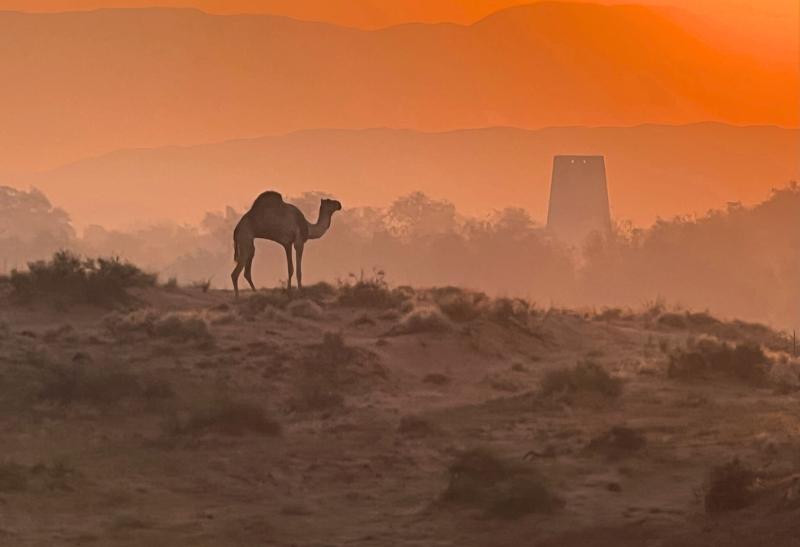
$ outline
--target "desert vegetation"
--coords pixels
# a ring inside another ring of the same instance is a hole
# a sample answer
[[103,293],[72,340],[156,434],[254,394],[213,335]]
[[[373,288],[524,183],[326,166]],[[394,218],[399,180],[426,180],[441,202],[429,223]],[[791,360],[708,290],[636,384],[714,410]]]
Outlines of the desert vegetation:
[[74,269],[54,267],[64,256],[48,260],[47,284],[30,283],[31,299],[20,299],[11,288],[0,296],[0,405],[6,450],[0,463],[0,496],[5,501],[2,531],[16,542],[50,542],[52,534],[118,546],[152,539],[174,544],[346,543],[353,537],[380,537],[382,543],[452,541],[461,545],[518,544],[523,540],[562,545],[587,544],[568,535],[601,527],[620,545],[640,545],[629,527],[685,545],[687,537],[719,538],[712,519],[726,519],[748,546],[746,510],[781,528],[783,515],[795,517],[796,441],[785,434],[787,421],[797,418],[800,364],[783,334],[763,325],[721,319],[708,312],[679,309],[657,300],[637,307],[572,310],[455,287],[393,287],[384,274],[356,275],[336,284],[310,284],[303,293],[270,287],[232,299],[230,292],[178,283],[120,282],[125,298],[74,301],[67,309],[52,306],[52,289],[74,276]]
[[[791,184],[775,190],[770,198],[750,208],[734,204],[696,218],[663,219],[646,229],[620,222],[610,238],[592,240],[581,248],[570,248],[553,239],[525,210],[508,208],[485,218],[471,218],[459,213],[452,204],[417,193],[401,197],[386,208],[345,208],[335,221],[336,227],[310,256],[307,270],[330,283],[339,280],[338,294],[343,304],[369,301],[373,307],[401,307],[405,298],[401,290],[389,290],[383,271],[390,273],[393,284],[420,286],[450,285],[475,289],[462,293],[441,289],[435,301],[452,321],[471,319],[488,304],[479,291],[494,295],[519,295],[535,301],[566,306],[637,307],[656,298],[743,321],[767,323],[786,328],[800,324],[797,308],[800,242],[794,230],[788,230],[800,213],[800,186]],[[28,262],[47,259],[57,250],[66,248],[86,256],[121,256],[178,284],[222,287],[228,283],[231,257],[230,236],[240,213],[228,207],[224,212],[209,212],[198,226],[157,225],[125,233],[93,225],[77,235],[66,212],[52,206],[44,194],[5,188],[0,197],[13,222],[7,222],[0,243],[6,270],[24,271]],[[281,249],[267,245],[256,264],[254,275],[259,286],[272,286],[286,274]],[[663,328],[692,329],[720,336],[720,326],[706,321],[702,311],[690,315],[668,312],[662,319]],[[323,193],[310,193],[287,200],[297,204],[313,219]],[[318,287],[328,291],[332,284]]]

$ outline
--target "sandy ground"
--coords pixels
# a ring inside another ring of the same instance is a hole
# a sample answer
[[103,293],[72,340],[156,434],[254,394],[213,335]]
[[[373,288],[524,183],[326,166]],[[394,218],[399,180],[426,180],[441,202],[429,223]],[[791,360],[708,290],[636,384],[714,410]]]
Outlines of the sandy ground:
[[[721,380],[689,383],[667,379],[665,347],[679,346],[695,333],[658,325],[640,318],[602,320],[563,310],[539,315],[530,329],[481,317],[440,331],[396,334],[401,312],[341,306],[328,299],[306,308],[247,307],[249,292],[237,306],[229,292],[150,289],[137,294],[155,318],[174,313],[204,321],[210,336],[185,336],[110,328],[109,311],[84,306],[58,311],[46,306],[19,307],[4,301],[0,315],[6,327],[0,334],[0,545],[205,546],[509,546],[526,545],[681,546],[800,545],[800,505],[793,502],[800,465],[800,400],[797,391]],[[461,451],[482,446],[511,461],[536,469],[565,503],[559,511],[513,519],[491,518],[479,509],[442,503],[450,463]],[[590,358],[624,381],[623,395],[615,400],[543,398],[537,395],[544,372]],[[709,516],[703,508],[703,486],[710,467],[739,456],[759,472],[757,501],[746,509]],[[56,371],[80,369],[127,372],[123,383],[138,379],[154,388],[132,394],[124,388],[103,401],[103,395],[43,396]],[[191,428],[192,417],[223,400],[258,406],[282,432]],[[336,400],[328,405],[304,405],[303,389],[326,359],[323,335],[339,331],[350,353],[332,382]],[[644,434],[647,446],[629,454],[609,455],[585,449],[590,441],[614,426],[632,427]]]

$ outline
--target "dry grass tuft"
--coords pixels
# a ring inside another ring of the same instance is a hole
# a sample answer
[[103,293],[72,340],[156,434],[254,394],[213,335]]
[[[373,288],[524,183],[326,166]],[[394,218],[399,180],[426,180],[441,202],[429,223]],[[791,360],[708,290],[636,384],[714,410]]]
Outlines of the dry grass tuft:
[[389,334],[396,335],[412,334],[428,332],[442,332],[450,330],[452,326],[450,322],[439,309],[431,306],[422,306],[413,309],[400,319],[400,321],[390,329]]
[[442,501],[453,504],[482,508],[488,516],[511,519],[518,518],[531,513],[551,513],[564,506],[562,499],[555,495],[541,476],[528,467],[504,461],[488,449],[472,449],[459,454],[448,469],[449,477],[448,486],[442,496]]
[[39,399],[64,405],[76,403],[82,403],[100,406],[107,406],[115,404],[123,400],[136,398],[149,401],[172,398],[175,394],[171,385],[165,380],[142,378],[123,368],[116,368],[108,366],[98,366],[74,361],[71,365],[50,365],[43,371],[45,375],[39,394]]
[[542,380],[540,394],[545,397],[557,395],[569,397],[581,394],[592,394],[611,399],[617,398],[622,394],[623,388],[622,380],[609,374],[602,366],[592,361],[587,360],[579,362],[574,368],[555,369],[548,371]]
[[114,313],[105,318],[105,327],[113,334],[119,337],[137,333],[153,337],[168,338],[181,341],[191,341],[208,342],[212,341],[213,337],[204,318],[195,312],[173,312],[162,314],[154,310],[138,310],[124,314]]
[[433,289],[431,293],[434,301],[442,312],[451,320],[457,322],[468,322],[476,319],[485,314],[489,307],[491,301],[484,293],[467,291],[457,287],[443,287]]
[[647,443],[645,436],[640,431],[623,426],[615,426],[590,441],[586,448],[587,451],[603,454],[610,458],[615,459],[630,455],[643,449]]
[[208,405],[194,410],[184,422],[178,420],[170,426],[171,433],[175,435],[196,435],[211,432],[225,435],[240,436],[250,432],[272,436],[281,434],[281,428],[279,423],[269,418],[261,407],[253,403],[223,398],[212,402]]
[[711,469],[706,482],[704,502],[705,508],[708,513],[717,513],[738,510],[746,507],[752,504],[755,498],[754,487],[756,480],[756,475],[754,471],[737,459],[735,459],[727,463],[719,465]]
[[383,271],[374,271],[373,276],[365,277],[363,270],[359,277],[351,273],[347,280],[340,280],[338,290],[338,303],[344,306],[388,309],[401,307],[411,299],[408,293],[401,289],[390,289]]
[[357,357],[356,350],[346,345],[341,334],[336,332],[329,332],[324,334],[322,342],[310,347],[309,352],[301,365],[300,375],[296,384],[294,395],[288,400],[289,408],[294,411],[327,411],[344,406],[344,398],[342,393],[347,383],[347,368]]
[[751,385],[764,385],[768,380],[771,363],[760,346],[748,343],[740,343],[734,346],[708,338],[703,338],[698,341],[691,343],[684,349],[676,349],[670,355],[667,373],[670,378],[682,380],[707,380],[714,376],[721,376],[738,380]]
[[303,298],[303,299],[294,300],[288,304],[286,308],[289,313],[294,316],[313,320],[320,319],[323,314],[322,309],[319,304],[311,300]]

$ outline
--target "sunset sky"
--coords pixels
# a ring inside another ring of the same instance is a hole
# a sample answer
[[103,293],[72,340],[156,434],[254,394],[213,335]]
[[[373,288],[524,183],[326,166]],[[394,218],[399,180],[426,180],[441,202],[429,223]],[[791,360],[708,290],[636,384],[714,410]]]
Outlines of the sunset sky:
[[[646,124],[680,125],[715,122],[737,126],[775,126],[784,130],[799,127],[798,35],[800,2],[794,0],[601,0],[592,4],[495,0],[0,0],[0,72],[6,79],[0,93],[0,183],[18,186],[41,185],[81,219],[108,222],[100,203],[88,202],[65,184],[60,167],[122,150],[165,147],[163,155],[184,153],[172,148],[330,128],[356,130],[371,128],[441,132],[496,126],[536,129],[551,127],[628,127]],[[772,181],[753,176],[706,202],[687,203],[682,211],[661,196],[646,213],[633,196],[620,212],[645,224],[656,216],[696,211],[725,200],[758,200],[799,172],[795,153],[776,152],[783,170]],[[301,160],[279,178],[289,188],[323,189],[346,196],[358,194],[353,177],[344,175],[337,186],[325,186],[327,168],[320,165],[314,177],[300,173]],[[106,183],[136,171],[133,163],[102,174],[98,166],[80,173],[88,195],[119,191]],[[218,181],[240,175],[242,161],[212,180],[205,165],[186,187],[207,186],[206,198],[220,187]],[[214,205],[197,194],[183,220],[192,220]],[[195,8],[213,15],[186,10],[158,10],[85,12],[105,8],[145,8],[149,7]],[[276,173],[274,164],[243,175],[258,184]],[[531,178],[546,189],[549,154]],[[479,210],[469,197],[447,195],[467,210]],[[284,15],[301,21],[261,17],[218,17],[232,14]],[[157,178],[142,175],[129,185],[145,188]],[[452,23],[470,26],[404,25],[411,22]],[[156,173],[169,172],[166,159],[152,167]],[[130,210],[128,217],[119,221],[144,218],[142,210]],[[319,21],[353,28],[339,28],[302,21]],[[420,189],[437,195],[436,182]],[[577,152],[604,153],[595,145]],[[352,157],[350,163],[361,166],[368,158]],[[430,169],[444,171],[444,158]],[[715,140],[703,144],[713,154]],[[146,213],[161,219],[161,210]]]
[[[15,10],[31,12],[43,12],[85,10],[104,8],[176,7],[195,8],[214,14],[238,14],[242,13],[283,15],[306,20],[324,21],[346,26],[371,29],[412,22],[451,22],[461,24],[470,24],[499,10],[513,6],[536,3],[536,0],[230,0],[0,0],[0,10]],[[685,24],[715,35],[731,47],[743,52],[760,50],[762,55],[768,51],[781,62],[797,63],[800,40],[800,2],[793,0],[597,0],[598,4],[635,4],[678,8],[686,13]]]

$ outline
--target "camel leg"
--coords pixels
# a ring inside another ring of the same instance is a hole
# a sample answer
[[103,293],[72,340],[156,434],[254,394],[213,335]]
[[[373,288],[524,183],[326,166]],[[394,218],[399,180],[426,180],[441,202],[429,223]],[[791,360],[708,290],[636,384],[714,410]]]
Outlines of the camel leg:
[[304,243],[297,244],[296,242],[295,246],[297,267],[296,266],[297,282],[298,290],[302,291],[302,260],[304,247]]
[[244,269],[244,276],[253,291],[257,290],[252,280],[251,271],[254,255],[254,251],[246,261]]
[[238,243],[237,263],[231,275],[236,299],[239,296],[238,283],[239,276],[243,269],[247,268],[245,275],[252,287],[252,282],[249,278],[249,266],[252,262],[255,250],[254,242],[252,241]]
[[288,281],[287,290],[291,292],[292,284],[292,278],[294,273],[294,269],[291,248],[291,244],[289,244],[284,247],[285,249],[287,261]]
[[234,269],[231,274],[231,277],[235,293],[235,297],[237,300],[239,296],[238,281],[239,276],[244,266],[243,262],[238,261]]

